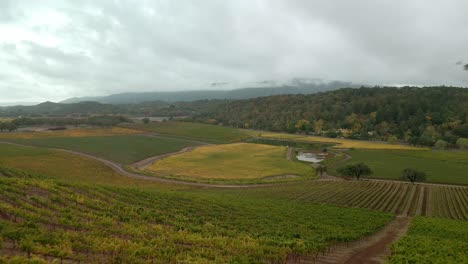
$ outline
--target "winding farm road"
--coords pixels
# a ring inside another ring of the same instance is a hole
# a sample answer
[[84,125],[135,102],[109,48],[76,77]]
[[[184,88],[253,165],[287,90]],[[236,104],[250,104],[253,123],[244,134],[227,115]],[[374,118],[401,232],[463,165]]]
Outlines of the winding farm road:
[[[46,149],[64,152],[100,161],[118,173],[124,176],[140,179],[168,183],[180,184],[184,185],[211,188],[252,188],[273,186],[283,184],[288,184],[287,182],[281,183],[249,184],[216,184],[192,182],[181,180],[164,178],[155,176],[150,176],[128,171],[120,164],[94,155],[76,151],[58,148],[54,148],[23,144],[0,140],[0,144],[5,144],[29,147],[44,148]],[[179,151],[151,157],[135,163],[131,166],[142,167],[148,166],[153,160],[153,162],[162,158],[190,151],[196,147],[188,147]],[[420,185],[456,187],[465,187],[467,186],[449,184],[427,183],[416,183]],[[339,181],[344,179],[324,173],[318,180],[335,180]],[[397,180],[379,179],[367,178],[362,178],[361,180],[384,182],[404,182]],[[346,156],[346,157],[338,162],[340,163],[351,159],[350,155],[343,152]]]
[[132,164],[132,168],[133,167],[139,170],[143,170],[144,169],[150,165],[154,163],[154,162],[170,156],[180,154],[191,151],[197,147],[199,146],[193,146],[191,147],[186,147],[180,150],[180,151],[169,153],[151,157],[145,159]]
[[[161,177],[144,175],[133,172],[128,171],[120,164],[97,156],[81,152],[70,150],[58,148],[40,147],[32,145],[22,144],[5,141],[0,141],[0,144],[6,144],[19,146],[32,147],[42,148],[69,153],[91,159],[99,161],[103,163],[112,169],[116,172],[124,176],[134,178],[145,180],[161,182],[166,183],[171,183],[192,186],[208,188],[253,188],[271,186],[276,185],[282,183],[266,184],[250,184],[246,185],[214,184],[191,182],[180,180],[163,178]],[[163,158],[162,156],[167,157],[171,155],[175,155],[180,153],[183,150],[176,152],[165,154],[158,156],[151,157],[142,161],[148,162],[149,159],[153,160],[157,160]]]

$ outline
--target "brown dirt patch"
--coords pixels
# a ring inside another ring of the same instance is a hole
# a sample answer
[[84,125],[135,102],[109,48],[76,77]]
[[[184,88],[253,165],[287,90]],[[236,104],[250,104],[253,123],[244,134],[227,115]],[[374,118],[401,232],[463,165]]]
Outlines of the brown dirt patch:
[[390,245],[400,237],[405,234],[409,223],[409,218],[405,217],[397,217],[381,230],[373,235],[356,242],[339,244],[330,249],[327,253],[318,256],[315,263],[347,263],[351,264],[374,263],[383,263],[385,259],[390,253]]

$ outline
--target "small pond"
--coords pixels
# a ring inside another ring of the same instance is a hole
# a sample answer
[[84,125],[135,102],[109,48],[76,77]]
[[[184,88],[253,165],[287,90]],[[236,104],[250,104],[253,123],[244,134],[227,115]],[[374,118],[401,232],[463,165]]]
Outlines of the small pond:
[[318,163],[325,159],[327,155],[327,153],[315,153],[303,152],[299,152],[296,157],[297,157],[298,160],[308,162],[314,163]]

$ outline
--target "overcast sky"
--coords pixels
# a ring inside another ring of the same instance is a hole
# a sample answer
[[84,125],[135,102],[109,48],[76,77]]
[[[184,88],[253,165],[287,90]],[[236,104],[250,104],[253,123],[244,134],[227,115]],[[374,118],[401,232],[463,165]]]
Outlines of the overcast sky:
[[445,85],[468,86],[468,72],[463,70],[463,65],[468,63],[468,0],[449,0],[439,1],[415,0],[364,1],[262,0],[144,1],[84,1],[62,1],[0,0],[0,102],[60,100],[75,96],[105,95],[114,93],[134,91],[165,91],[208,88],[212,82],[245,83],[267,80],[284,80],[296,77],[347,81],[370,84],[386,84]]

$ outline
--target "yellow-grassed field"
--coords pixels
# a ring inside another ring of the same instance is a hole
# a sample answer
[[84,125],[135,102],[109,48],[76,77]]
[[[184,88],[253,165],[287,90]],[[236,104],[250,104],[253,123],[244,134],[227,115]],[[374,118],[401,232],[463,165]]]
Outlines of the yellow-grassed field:
[[28,132],[0,133],[0,139],[30,139],[39,138],[62,137],[80,137],[103,136],[110,136],[125,135],[143,133],[137,130],[119,127],[108,127],[106,128],[80,128],[64,130],[56,131],[50,131]]
[[266,138],[274,138],[292,140],[312,142],[329,143],[336,143],[335,148],[347,149],[351,148],[360,149],[377,149],[400,150],[426,150],[426,148],[421,148],[407,145],[395,144],[389,144],[382,142],[377,142],[358,140],[343,139],[335,138],[331,138],[315,136],[310,136],[290,134],[269,132],[249,131],[250,134],[253,135]]
[[0,122],[9,122],[13,120],[13,118],[4,117],[0,117]]
[[303,163],[287,160],[285,147],[245,143],[237,143],[233,144],[217,145],[199,147],[189,152],[168,157],[153,164],[146,170],[162,176],[169,176],[191,180],[247,180],[260,179],[271,176],[276,179],[286,179],[292,178],[291,175],[306,177],[315,175],[313,168],[309,165]]

